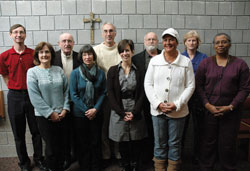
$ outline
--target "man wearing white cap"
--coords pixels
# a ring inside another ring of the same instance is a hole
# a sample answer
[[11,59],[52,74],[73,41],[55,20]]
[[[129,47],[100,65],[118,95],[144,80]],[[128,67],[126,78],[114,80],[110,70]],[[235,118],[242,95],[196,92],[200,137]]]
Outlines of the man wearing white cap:
[[185,120],[185,117],[189,114],[187,103],[194,91],[195,87],[195,83],[193,70],[191,61],[180,53],[177,49],[179,36],[177,30],[170,28],[163,32],[162,37],[163,51],[158,55],[151,59],[146,73],[144,85],[146,94],[151,106],[151,112],[153,124],[155,142],[154,151],[154,162],[155,171],[165,171],[166,166],[165,165],[168,159],[168,171],[179,171],[181,162],[181,143]]

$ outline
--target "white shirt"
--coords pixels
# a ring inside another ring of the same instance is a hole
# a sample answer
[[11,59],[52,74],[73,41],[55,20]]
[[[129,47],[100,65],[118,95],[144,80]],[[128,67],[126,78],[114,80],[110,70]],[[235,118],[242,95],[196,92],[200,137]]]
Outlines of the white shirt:
[[162,114],[163,113],[157,110],[160,103],[165,101],[169,102],[173,102],[176,106],[176,111],[171,111],[173,112],[167,114],[168,117],[174,118],[178,118],[186,116],[189,113],[187,103],[194,91],[195,87],[195,82],[192,64],[189,58],[183,56],[178,50],[178,55],[176,59],[170,64],[165,60],[164,55],[164,49],[160,54],[151,59],[145,76],[144,85],[146,94],[149,101],[151,105],[151,114],[155,116]]
[[64,72],[67,77],[69,83],[70,77],[70,75],[73,69],[73,50],[70,55],[66,56],[63,52],[62,50],[61,53],[61,58]]

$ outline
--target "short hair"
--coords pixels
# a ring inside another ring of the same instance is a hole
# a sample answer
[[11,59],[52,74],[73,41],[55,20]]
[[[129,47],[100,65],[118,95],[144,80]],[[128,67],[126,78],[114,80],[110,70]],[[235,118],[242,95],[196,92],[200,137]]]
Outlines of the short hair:
[[54,63],[52,61],[53,61],[56,55],[55,51],[53,47],[50,43],[46,42],[41,42],[35,47],[34,54],[34,64],[36,65],[40,65],[41,62],[39,61],[39,57],[38,55],[40,50],[42,50],[44,46],[47,46],[51,54],[51,61],[50,63]]
[[184,35],[184,45],[187,40],[188,39],[192,37],[194,37],[198,40],[197,41],[198,44],[197,49],[201,43],[200,35],[196,32],[198,31],[192,30],[188,32]]
[[124,39],[120,41],[117,47],[118,49],[119,54],[123,52],[127,45],[129,45],[130,48],[133,53],[134,49],[134,44],[132,40],[128,39]]
[[86,44],[88,45],[84,45],[79,51],[78,56],[78,60],[82,63],[83,63],[82,56],[83,53],[92,53],[93,54],[93,58],[95,62],[97,60],[97,56],[93,48],[90,44]]
[[114,28],[114,32],[116,32],[116,28],[114,24],[111,22],[104,22],[104,24],[102,26],[102,30],[100,31],[104,31],[103,30],[104,25],[112,25]]
[[9,30],[9,33],[13,33],[11,32],[17,28],[22,27],[26,35],[26,29],[23,25],[19,24],[15,24],[11,26]]
[[231,43],[231,38],[228,34],[224,33],[218,33],[214,36],[213,41],[213,45],[215,42],[216,37],[223,35],[225,36],[229,43],[230,45]]
[[144,41],[145,41],[148,34],[150,33],[154,33],[156,35],[157,41],[159,41],[158,38],[157,34],[154,32],[147,32],[144,36]]

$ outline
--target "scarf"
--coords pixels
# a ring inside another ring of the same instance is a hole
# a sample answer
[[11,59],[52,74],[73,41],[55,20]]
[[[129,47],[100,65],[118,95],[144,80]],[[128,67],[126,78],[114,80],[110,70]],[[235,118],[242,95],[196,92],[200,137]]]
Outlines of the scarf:
[[86,86],[85,90],[84,99],[85,102],[88,107],[93,107],[95,98],[94,100],[95,95],[94,84],[97,79],[96,77],[97,75],[97,71],[98,69],[96,65],[93,65],[90,69],[83,63],[79,68],[81,75],[86,82]]

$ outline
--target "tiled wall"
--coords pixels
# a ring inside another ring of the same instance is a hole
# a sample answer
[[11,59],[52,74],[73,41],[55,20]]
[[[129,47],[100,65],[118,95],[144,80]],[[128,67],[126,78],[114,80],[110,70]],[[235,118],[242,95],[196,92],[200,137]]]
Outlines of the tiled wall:
[[[47,41],[51,43],[58,49],[57,44],[59,34],[66,31],[72,33],[75,39],[76,44],[74,49],[78,51],[82,45],[90,43],[90,24],[83,24],[83,18],[88,18],[91,11],[101,18],[102,22],[109,21],[113,22],[117,28],[117,35],[116,40],[117,42],[124,38],[132,39],[135,43],[137,53],[143,50],[143,38],[146,32],[151,31],[155,32],[160,36],[164,29],[171,27],[175,28],[179,31],[181,39],[186,32],[191,29],[195,29],[200,33],[203,44],[200,46],[200,50],[208,55],[214,54],[213,48],[211,44],[214,35],[219,32],[225,32],[232,36],[232,41],[231,54],[243,58],[250,65],[250,0],[170,0],[76,0],[49,0],[45,1],[41,0],[37,1],[21,0],[23,1],[8,0],[10,1],[2,0],[0,3],[0,53],[10,48],[12,44],[8,31],[11,25],[18,23],[23,24],[27,30],[26,44],[32,48],[41,41]],[[7,156],[15,156],[16,154],[11,130],[8,119],[5,121],[0,121],[0,157]],[[95,24],[95,44],[102,42],[100,28],[100,24]],[[30,142],[30,135],[28,134],[27,142],[29,151],[32,152],[32,148]],[[183,52],[184,47],[181,40],[179,48]],[[3,85],[5,96],[7,93],[7,89],[1,80]]]

